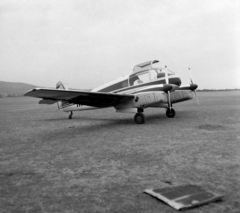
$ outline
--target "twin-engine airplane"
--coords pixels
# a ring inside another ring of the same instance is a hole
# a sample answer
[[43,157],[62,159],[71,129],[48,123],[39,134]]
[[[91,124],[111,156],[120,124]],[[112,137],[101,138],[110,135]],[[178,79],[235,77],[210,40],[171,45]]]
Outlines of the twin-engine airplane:
[[133,69],[133,73],[129,75],[120,78],[90,91],[75,90],[65,89],[64,85],[60,82],[57,82],[56,89],[46,88],[36,88],[26,93],[25,96],[29,96],[43,99],[39,101],[39,104],[51,104],[58,103],[58,109],[70,113],[69,119],[72,119],[73,111],[78,111],[102,108],[112,107],[116,108],[116,112],[127,113],[135,113],[134,120],[137,124],[141,124],[145,123],[145,116],[143,113],[145,108],[151,107],[160,108],[165,108],[167,117],[172,118],[175,116],[175,111],[172,106],[176,103],[193,99],[193,91],[196,95],[196,90],[198,86],[191,81],[191,84],[185,85],[181,85],[181,80],[176,74],[166,68],[153,68],[153,64],[160,61],[154,60],[136,65]]

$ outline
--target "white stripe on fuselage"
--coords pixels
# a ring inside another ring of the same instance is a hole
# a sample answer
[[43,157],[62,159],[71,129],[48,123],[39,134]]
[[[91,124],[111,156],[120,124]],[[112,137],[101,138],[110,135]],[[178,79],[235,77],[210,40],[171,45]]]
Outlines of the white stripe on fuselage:
[[89,110],[100,109],[97,107],[95,107],[83,105],[75,104],[76,105],[72,105],[72,106],[61,109],[61,111],[65,112],[76,111],[84,111]]
[[160,85],[148,85],[144,86],[144,85],[141,87],[134,88],[117,93],[120,94],[133,94],[146,91],[147,90],[151,89],[153,91],[159,91],[155,89],[162,88],[163,88],[163,84],[158,84]]
[[[114,91],[113,92],[121,94],[132,94],[134,93],[143,91],[149,89],[153,89],[154,92],[154,88],[161,88],[165,85],[161,83],[162,84],[157,84],[157,83],[153,85],[149,85],[149,83],[156,82],[158,82],[165,81],[165,77],[161,77],[163,78],[158,78],[152,81],[149,81],[149,82],[136,85],[124,88],[119,89]],[[179,78],[176,74],[174,75],[169,76],[169,82],[170,80],[170,79]],[[136,87],[137,86],[139,87]]]
[[[159,84],[149,85],[149,83],[157,81],[161,81],[166,79],[163,77],[164,78],[159,78],[153,81],[137,85],[131,86],[124,88],[119,89],[114,91],[109,92],[111,93],[124,94],[133,94],[137,93],[146,92],[144,91],[151,92],[148,90],[163,92],[158,89],[163,88],[164,84]],[[90,110],[99,109],[98,107],[94,107],[83,105],[76,104],[66,108],[62,109],[61,110],[65,112],[75,111],[79,111]],[[122,77],[115,80],[106,84],[92,90],[92,92],[96,92],[110,86],[120,82],[124,80],[127,80],[129,76],[124,76],[126,77]],[[169,76],[169,79],[179,77],[176,75],[171,75],[173,76]],[[141,85],[140,87],[135,87],[138,86]],[[126,89],[122,91],[121,91],[122,89]],[[117,91],[120,90],[120,92]]]

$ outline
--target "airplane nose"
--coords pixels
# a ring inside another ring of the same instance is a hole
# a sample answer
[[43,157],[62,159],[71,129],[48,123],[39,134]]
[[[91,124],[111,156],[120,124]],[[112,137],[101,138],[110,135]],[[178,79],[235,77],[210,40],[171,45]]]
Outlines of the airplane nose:
[[181,85],[181,79],[178,77],[173,78],[169,79],[169,83],[172,84],[179,86]]
[[198,87],[198,85],[196,84],[191,84],[190,86],[190,90],[193,91],[197,89]]
[[181,80],[182,79],[178,78],[178,81],[176,85],[180,86],[181,84]]

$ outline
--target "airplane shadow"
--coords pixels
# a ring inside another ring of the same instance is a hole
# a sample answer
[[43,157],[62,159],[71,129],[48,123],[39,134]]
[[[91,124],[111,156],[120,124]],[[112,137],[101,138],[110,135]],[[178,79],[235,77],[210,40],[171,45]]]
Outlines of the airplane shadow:
[[51,122],[51,125],[59,126],[59,128],[50,128],[46,131],[44,137],[43,135],[39,135],[42,139],[46,138],[48,140],[51,138],[60,139],[68,137],[73,137],[88,134],[102,134],[103,132],[126,131],[126,133],[129,129],[133,132],[139,132],[139,130],[144,131],[148,131],[151,126],[171,126],[183,121],[187,118],[191,117],[191,113],[187,111],[179,111],[175,118],[170,118],[166,117],[165,113],[160,111],[156,113],[145,113],[146,119],[145,124],[141,125],[135,123],[134,119],[134,114],[129,114],[124,116],[113,114],[113,117],[110,116],[104,117],[104,114],[100,115],[99,114],[95,117],[92,115],[79,115],[81,116],[75,115],[71,120],[66,116],[57,117],[53,118],[43,118],[38,120],[43,126],[46,121],[46,123]]
[[[71,119],[71,120],[66,117],[67,118],[53,118],[41,120],[37,120],[40,121],[52,121],[50,122],[58,121],[75,122],[75,121],[79,122],[90,121],[104,121],[108,122],[105,124],[117,124],[121,125],[124,124],[124,125],[128,124],[132,125],[136,125],[136,123],[134,121],[134,114],[133,116],[129,116],[129,118],[117,118],[119,117],[111,118],[101,118],[97,117],[81,116],[80,117],[76,116]],[[164,115],[166,114],[152,114],[150,115],[146,115],[146,122],[145,124],[152,122],[150,121],[155,121],[159,122],[162,118],[164,121],[164,122],[170,118],[168,118]],[[98,122],[96,125],[103,125],[103,123],[99,124]]]
[[[129,129],[130,127],[134,131],[140,128],[142,129],[147,128],[152,125],[163,125],[167,123],[165,122],[171,122],[172,119],[167,118],[165,115],[166,114],[162,114],[158,113],[160,114],[154,114],[146,115],[146,123],[142,125],[136,124],[134,121],[133,116],[129,116],[129,118],[99,118],[99,116],[96,118],[88,117],[86,116],[76,117],[71,120],[67,118],[63,118],[49,119],[39,120],[42,122],[46,122],[50,121],[53,123],[59,123],[59,121],[66,121],[65,125],[61,125],[61,128],[56,130],[51,131],[51,128],[48,132],[44,137],[53,138],[60,138],[65,135],[70,135],[74,137],[74,135],[79,135],[93,132],[96,133],[100,132],[118,130],[123,128],[124,125],[124,129]],[[82,126],[81,123],[82,123],[84,124]],[[78,124],[79,121],[80,124]],[[93,122],[88,122],[91,121]]]

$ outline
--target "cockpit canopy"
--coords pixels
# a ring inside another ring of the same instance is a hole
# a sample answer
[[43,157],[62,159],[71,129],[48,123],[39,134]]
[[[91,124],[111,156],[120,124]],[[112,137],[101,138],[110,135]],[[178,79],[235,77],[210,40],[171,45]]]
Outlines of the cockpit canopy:
[[153,61],[148,61],[134,66],[133,71],[133,73],[127,76],[119,78],[120,79],[115,80],[93,90],[93,92],[107,92],[120,91],[124,91],[121,89],[132,86],[136,86],[143,83],[147,86],[151,85],[160,84],[166,84],[165,75],[167,73],[169,77],[169,84],[174,84],[179,86],[181,85],[181,81],[179,77],[173,72],[166,68],[153,68],[155,67],[151,66],[159,61],[155,60]]
[[166,68],[152,68],[150,69],[141,70],[139,71],[135,72],[129,76],[129,82],[130,86],[132,86],[137,85],[142,83],[146,83],[157,80],[160,78],[165,78],[165,72],[166,74],[167,72],[168,76],[174,75],[174,73]]

